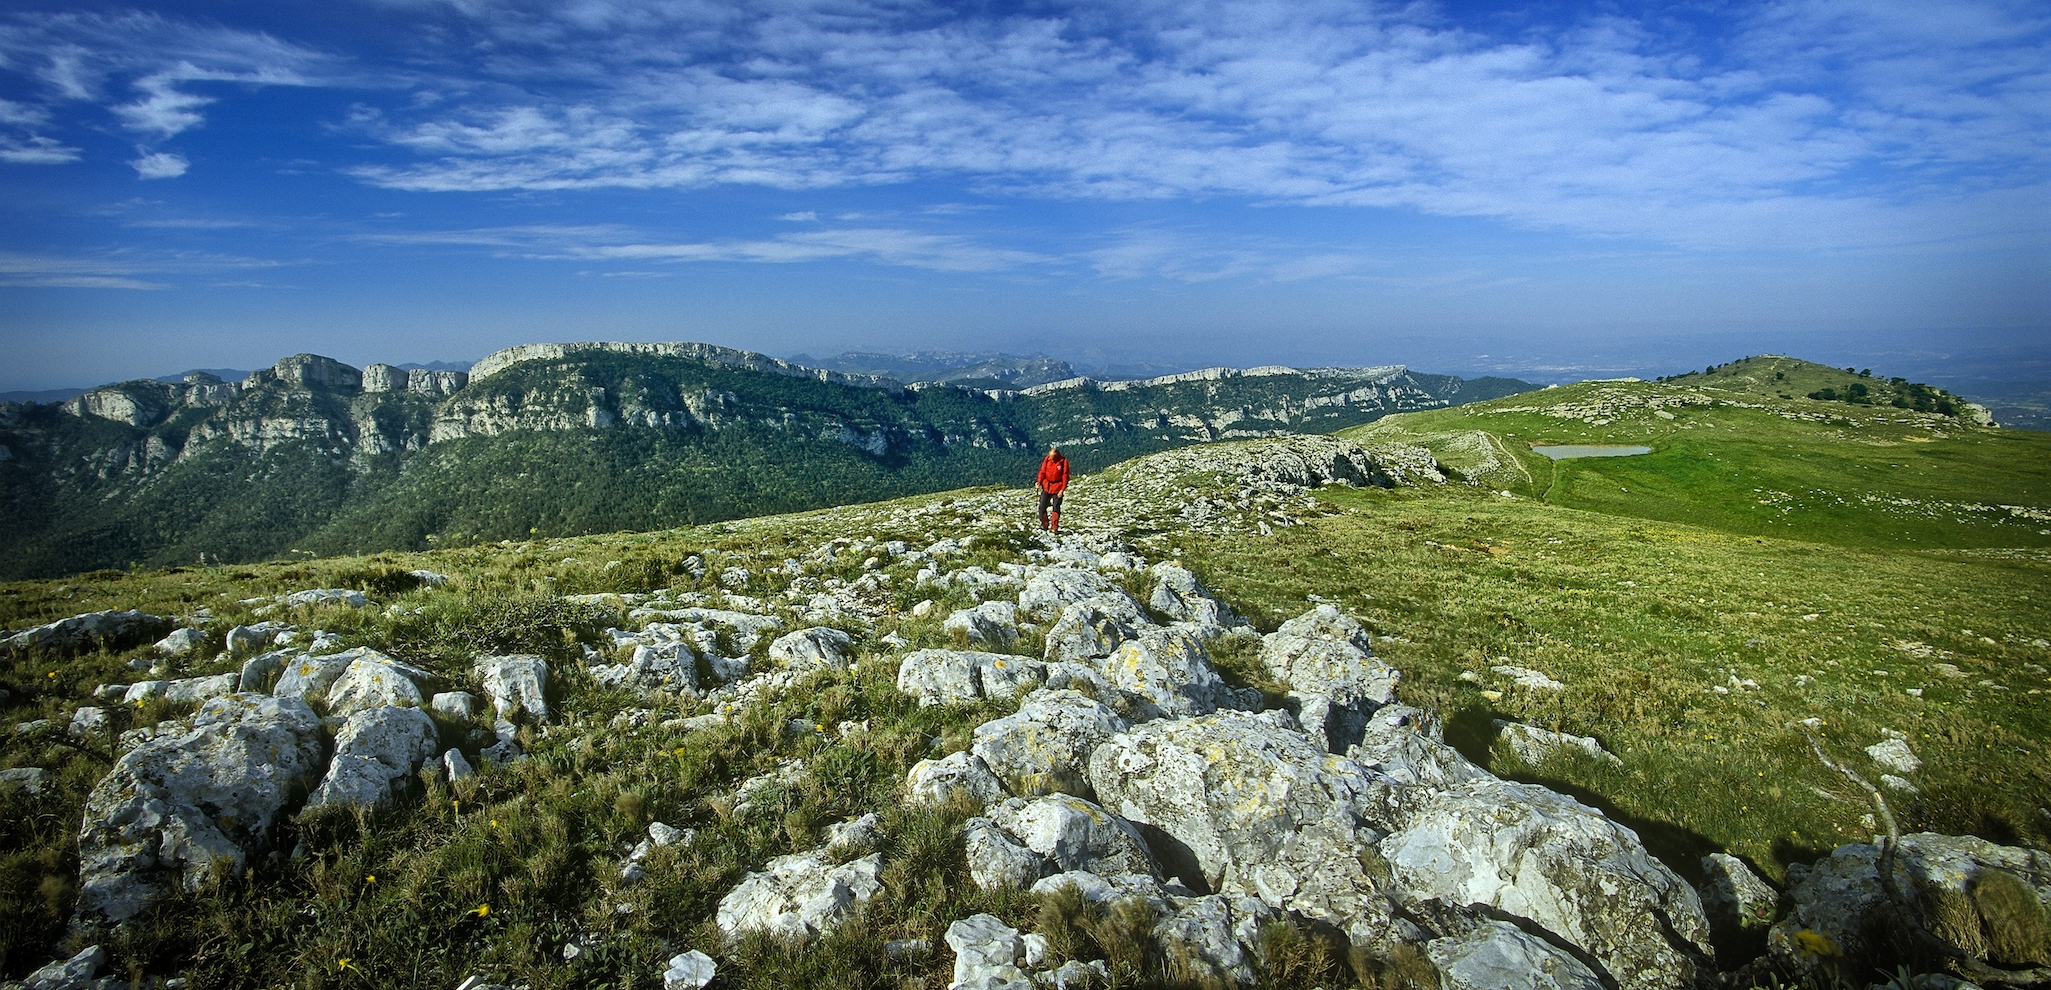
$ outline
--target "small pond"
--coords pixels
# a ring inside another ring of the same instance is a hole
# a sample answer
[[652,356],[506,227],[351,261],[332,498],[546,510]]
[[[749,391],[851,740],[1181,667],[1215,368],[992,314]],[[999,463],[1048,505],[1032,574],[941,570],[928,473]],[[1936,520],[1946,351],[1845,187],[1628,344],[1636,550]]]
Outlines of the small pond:
[[1652,448],[1644,446],[1609,445],[1536,445],[1531,448],[1533,452],[1541,454],[1555,460],[1576,458],[1632,456],[1649,453]]

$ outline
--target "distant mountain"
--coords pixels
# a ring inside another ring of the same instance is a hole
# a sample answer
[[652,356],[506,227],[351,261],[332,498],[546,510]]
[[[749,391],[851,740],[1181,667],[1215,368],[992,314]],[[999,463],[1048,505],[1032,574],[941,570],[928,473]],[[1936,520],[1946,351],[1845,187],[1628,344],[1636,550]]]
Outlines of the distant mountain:
[[84,393],[87,389],[79,388],[35,391],[16,391],[0,392],[0,402],[25,403],[36,403],[59,402],[68,400]]
[[987,352],[922,351],[899,355],[864,352],[847,352],[829,358],[815,358],[802,354],[792,356],[793,363],[850,373],[889,378],[906,383],[943,382],[974,382],[992,387],[1019,388],[1077,377],[1078,373],[1068,362],[1037,356],[1028,357]]
[[1402,411],[1439,408],[1529,390],[1526,382],[1420,374],[1402,367],[1213,369],[1145,380],[1104,381],[1075,377],[1018,389],[901,383],[886,376],[809,367],[755,353],[690,343],[523,344],[488,356],[465,373],[374,364],[361,370],[318,355],[294,355],[233,384],[212,373],[104,385],[57,405],[0,404],[0,576],[51,575],[112,565],[249,561],[294,551],[320,554],[418,548],[534,535],[637,530],[828,506],[980,484],[1024,484],[1045,445],[1060,442],[1083,471],[1140,454],[1210,440],[1338,430]]

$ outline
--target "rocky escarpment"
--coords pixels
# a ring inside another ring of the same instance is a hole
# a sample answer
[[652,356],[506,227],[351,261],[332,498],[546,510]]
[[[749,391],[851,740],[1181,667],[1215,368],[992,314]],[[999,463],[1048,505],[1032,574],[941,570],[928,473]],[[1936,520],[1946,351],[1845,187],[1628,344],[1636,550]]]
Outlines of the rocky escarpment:
[[[1225,439],[1335,430],[1382,416],[1514,391],[1522,383],[1422,375],[1403,369],[1222,369],[1130,382],[1066,381],[1019,391],[927,384],[908,387],[887,379],[806,368],[759,354],[695,343],[526,344],[490,355],[470,373],[351,366],[314,354],[293,355],[232,385],[202,372],[177,383],[134,381],[96,388],[61,405],[0,404],[0,501],[18,508],[0,520],[4,567],[26,575],[117,565],[250,559],[313,546],[325,551],[417,547],[439,540],[659,526],[1026,478],[1045,445],[1061,443],[1082,470],[1165,448]],[[495,492],[490,500],[459,498],[456,492]]]

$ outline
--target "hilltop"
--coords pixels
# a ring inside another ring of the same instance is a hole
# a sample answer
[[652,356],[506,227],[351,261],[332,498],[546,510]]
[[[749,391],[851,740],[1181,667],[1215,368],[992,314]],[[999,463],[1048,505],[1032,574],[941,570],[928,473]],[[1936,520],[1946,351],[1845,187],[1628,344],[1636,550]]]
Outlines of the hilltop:
[[445,546],[511,538],[659,528],[1026,479],[1048,443],[1061,443],[1082,471],[1164,448],[1214,440],[1336,430],[1392,413],[1493,397],[1533,387],[1503,378],[1470,381],[1389,367],[1364,369],[1215,369],[1136,382],[1070,378],[1021,390],[930,384],[908,387],[893,379],[807,367],[759,354],[695,343],[525,344],[486,356],[467,373],[375,365],[360,369],[317,355],[294,355],[235,384],[201,371],[172,383],[144,380],[99,387],[59,405],[0,403],[0,576],[51,576],[96,568],[261,560],[289,553],[317,555]]
[[[1030,493],[989,487],[657,531],[504,541],[372,556],[94,575],[0,587],[0,623],[12,629],[115,608],[169,618],[166,626],[60,651],[53,641],[0,659],[0,719],[28,725],[5,744],[6,975],[42,965],[84,899],[82,865],[110,878],[107,838],[72,825],[122,797],[106,760],[215,730],[189,714],[205,692],[250,687],[288,694],[281,668],[357,677],[302,692],[313,714],[238,715],[319,744],[303,774],[324,783],[347,728],[405,697],[365,693],[372,674],[410,684],[431,725],[368,794],[380,811],[337,813],[278,797],[272,834],[247,833],[246,873],[161,892],[127,934],[100,941],[119,973],[184,976],[202,985],[490,982],[548,987],[688,980],[712,964],[725,985],[897,987],[1063,972],[1070,985],[1467,986],[1542,965],[1578,986],[1855,985],[1948,965],[1935,951],[1866,930],[1892,918],[1872,877],[1876,837],[1892,831],[1921,919],[1983,968],[2042,968],[2047,920],[2008,892],[2051,904],[2051,729],[2042,602],[2051,589],[2044,436],[1979,426],[1965,416],[1758,393],[1709,381],[1593,382],[1386,418],[1340,436],[1253,438],[1146,453],[1077,479],[1059,541],[1032,532]],[[1649,454],[1554,462],[1530,450],[1537,442],[1650,446]],[[507,664],[523,656],[546,667],[528,695]],[[163,649],[149,643],[170,624],[195,630]],[[1877,801],[1819,754],[1879,789]]]

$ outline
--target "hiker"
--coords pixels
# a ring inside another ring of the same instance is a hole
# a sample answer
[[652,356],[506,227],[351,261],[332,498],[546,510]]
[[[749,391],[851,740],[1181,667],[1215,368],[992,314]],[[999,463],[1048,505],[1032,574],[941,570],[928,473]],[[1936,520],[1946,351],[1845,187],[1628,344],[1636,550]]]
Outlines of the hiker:
[[1043,530],[1058,531],[1059,520],[1063,494],[1069,479],[1069,464],[1056,445],[1051,445],[1040,466],[1036,482],[1041,492],[1038,512],[1040,524]]

